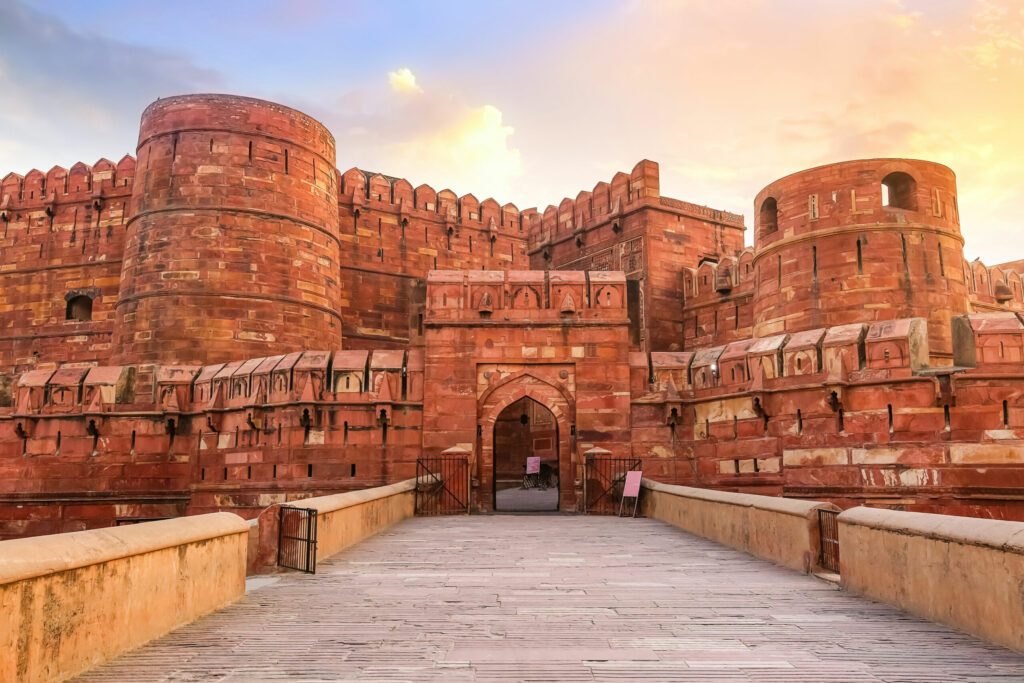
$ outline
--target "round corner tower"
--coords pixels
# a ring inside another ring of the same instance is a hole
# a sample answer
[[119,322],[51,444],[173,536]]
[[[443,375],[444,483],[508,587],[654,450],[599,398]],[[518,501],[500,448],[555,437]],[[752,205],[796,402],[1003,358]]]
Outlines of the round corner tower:
[[900,159],[869,159],[832,164],[791,174],[765,187],[755,198],[755,267],[754,332],[759,336],[851,323],[911,317],[928,318],[930,350],[935,363],[950,363],[952,358],[951,317],[968,311],[967,290],[963,272],[963,240],[960,233],[954,173],[946,166],[932,162]]
[[339,296],[339,237],[334,138],[323,125],[299,111],[266,101],[227,95],[188,95],[155,101],[143,112],[138,147],[138,169],[132,191],[132,215],[128,223],[115,328],[115,357],[126,363],[213,363],[306,349],[335,349],[341,347],[341,319],[336,307]]

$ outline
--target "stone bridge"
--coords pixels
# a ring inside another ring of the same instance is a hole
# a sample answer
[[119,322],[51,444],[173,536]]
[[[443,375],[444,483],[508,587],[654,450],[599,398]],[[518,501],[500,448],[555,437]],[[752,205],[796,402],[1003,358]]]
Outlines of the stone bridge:
[[[142,543],[143,525],[0,543],[0,628],[1,680],[158,681],[512,680],[519,681],[663,680],[794,681],[1024,680],[1024,656],[995,642],[1020,650],[1024,524],[873,510],[840,515],[843,578],[788,566],[804,557],[818,507],[805,502],[645,484],[643,518],[574,515],[412,516],[414,483],[302,502],[318,512],[320,561],[314,574],[279,572],[244,578],[246,556],[252,554],[259,528],[225,513],[152,523]],[[920,583],[932,595],[931,608],[964,613],[933,616],[914,602]],[[905,612],[940,618],[995,643]],[[899,594],[885,595],[883,585],[896,583]],[[911,515],[897,528],[890,515]],[[116,538],[118,551],[98,549]],[[146,632],[169,614],[171,621]],[[881,577],[875,586],[863,576]]]

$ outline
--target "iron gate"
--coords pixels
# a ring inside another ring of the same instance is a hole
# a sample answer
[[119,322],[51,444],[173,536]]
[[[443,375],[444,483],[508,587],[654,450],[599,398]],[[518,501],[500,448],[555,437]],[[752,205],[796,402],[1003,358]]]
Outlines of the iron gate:
[[295,569],[308,573],[315,573],[317,544],[317,510],[290,506],[280,506],[279,514],[278,566]]
[[415,514],[422,515],[469,514],[470,497],[469,462],[465,456],[441,456],[421,457],[417,461],[415,504]]
[[840,562],[838,532],[838,519],[839,511],[824,509],[818,509],[818,516],[820,539],[820,566],[827,570],[838,574],[840,570]]
[[627,472],[642,469],[642,459],[588,455],[585,461],[585,514],[617,514],[618,506]]

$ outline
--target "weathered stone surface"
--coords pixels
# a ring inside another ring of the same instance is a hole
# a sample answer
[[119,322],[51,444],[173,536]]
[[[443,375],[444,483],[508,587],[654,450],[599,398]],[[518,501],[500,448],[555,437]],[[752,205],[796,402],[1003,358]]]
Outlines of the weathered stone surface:
[[[963,260],[955,178],[949,168],[923,160],[877,159],[833,164],[789,175],[767,186],[755,200],[754,247],[743,247],[744,217],[662,195],[658,165],[650,160],[540,212],[360,169],[336,170],[333,138],[321,124],[286,106],[240,97],[201,95],[161,99],[145,111],[135,158],[5,176],[0,186],[0,537],[75,530],[140,519],[226,509],[256,517],[268,499],[298,498],[391,483],[415,476],[415,458],[460,444],[470,452],[476,510],[491,509],[495,461],[507,480],[529,450],[558,465],[561,510],[578,510],[586,480],[582,452],[595,445],[641,459],[645,473],[670,483],[930,511],[1024,520],[1024,295],[1021,260],[993,268]],[[526,436],[502,412],[518,400],[540,402],[554,420]]]

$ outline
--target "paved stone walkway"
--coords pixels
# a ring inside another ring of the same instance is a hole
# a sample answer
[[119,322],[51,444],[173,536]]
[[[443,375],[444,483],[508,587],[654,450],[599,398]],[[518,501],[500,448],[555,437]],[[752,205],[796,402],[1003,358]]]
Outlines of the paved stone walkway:
[[497,491],[495,503],[497,511],[506,512],[557,512],[559,504],[559,492],[557,487],[543,490],[539,489],[522,489],[517,486]]
[[321,564],[317,576],[288,574],[248,593],[240,603],[188,626],[83,677],[81,681],[246,681],[426,680],[583,681],[626,680],[663,681],[1024,681],[1024,657],[840,591],[826,582],[762,562],[652,520],[543,515],[412,519]]

